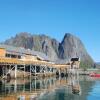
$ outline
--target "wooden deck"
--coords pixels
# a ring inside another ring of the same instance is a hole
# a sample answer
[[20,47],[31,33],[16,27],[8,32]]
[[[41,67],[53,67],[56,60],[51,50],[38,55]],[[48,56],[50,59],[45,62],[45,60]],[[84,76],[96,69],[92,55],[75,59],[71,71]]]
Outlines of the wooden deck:
[[[71,61],[66,64],[56,64],[52,62],[45,61],[39,60],[32,60],[34,61],[30,60],[25,60],[21,59],[13,58],[0,57],[0,67],[3,67],[1,68],[5,70],[8,69],[10,70],[7,72],[6,73],[6,75],[11,72],[13,73],[11,74],[15,74],[14,77],[16,78],[18,76],[23,76],[25,77],[32,74],[32,73],[33,70],[34,75],[39,75],[39,76],[43,75],[48,76],[56,74],[57,70],[59,72],[59,76],[63,71],[63,73],[67,73],[68,70],[71,69],[72,66],[77,66],[75,67],[79,68],[79,63],[81,62],[77,61],[73,63],[72,61]],[[23,71],[18,70],[18,66],[21,66],[20,69],[23,65]],[[26,72],[26,69],[27,65],[29,70],[30,68],[30,71],[28,72],[32,72],[31,73],[30,73]],[[37,72],[37,67],[39,70],[39,72]],[[4,76],[5,74],[3,74],[3,78]],[[11,67],[12,66],[14,67]]]

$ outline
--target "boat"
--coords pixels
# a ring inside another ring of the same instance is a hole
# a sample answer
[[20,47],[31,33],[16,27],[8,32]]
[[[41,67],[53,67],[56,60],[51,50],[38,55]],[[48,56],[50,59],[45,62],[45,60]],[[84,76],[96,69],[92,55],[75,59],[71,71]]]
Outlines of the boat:
[[90,76],[93,77],[100,77],[100,74],[95,73],[91,73]]

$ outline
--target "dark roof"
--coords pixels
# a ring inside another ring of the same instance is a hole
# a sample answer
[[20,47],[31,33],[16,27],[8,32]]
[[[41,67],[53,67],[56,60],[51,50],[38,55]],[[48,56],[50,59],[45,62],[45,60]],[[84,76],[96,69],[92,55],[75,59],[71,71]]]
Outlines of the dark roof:
[[79,61],[79,58],[71,58],[71,61]]

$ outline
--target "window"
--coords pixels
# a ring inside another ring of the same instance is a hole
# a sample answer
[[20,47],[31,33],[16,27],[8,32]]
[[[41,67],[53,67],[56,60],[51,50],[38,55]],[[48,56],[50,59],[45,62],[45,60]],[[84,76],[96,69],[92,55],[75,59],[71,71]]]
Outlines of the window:
[[11,57],[11,55],[6,53],[6,57]]

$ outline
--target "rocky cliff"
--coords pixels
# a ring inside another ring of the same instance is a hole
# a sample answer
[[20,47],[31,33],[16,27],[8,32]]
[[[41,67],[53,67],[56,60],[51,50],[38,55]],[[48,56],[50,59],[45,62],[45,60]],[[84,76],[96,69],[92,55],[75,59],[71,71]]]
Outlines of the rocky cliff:
[[16,36],[9,39],[4,42],[6,44],[14,46],[27,48],[36,50],[37,51],[43,52],[44,53],[48,56],[50,57],[51,61],[57,61],[66,60],[64,59],[68,60],[72,57],[80,57],[81,59],[81,66],[93,66],[93,61],[92,59],[87,52],[83,44],[80,39],[73,35],[69,33],[66,33],[62,41],[60,42],[62,43],[59,42],[55,39],[50,38],[49,36],[43,35],[34,35],[24,32],[25,33],[20,33],[16,35]]

